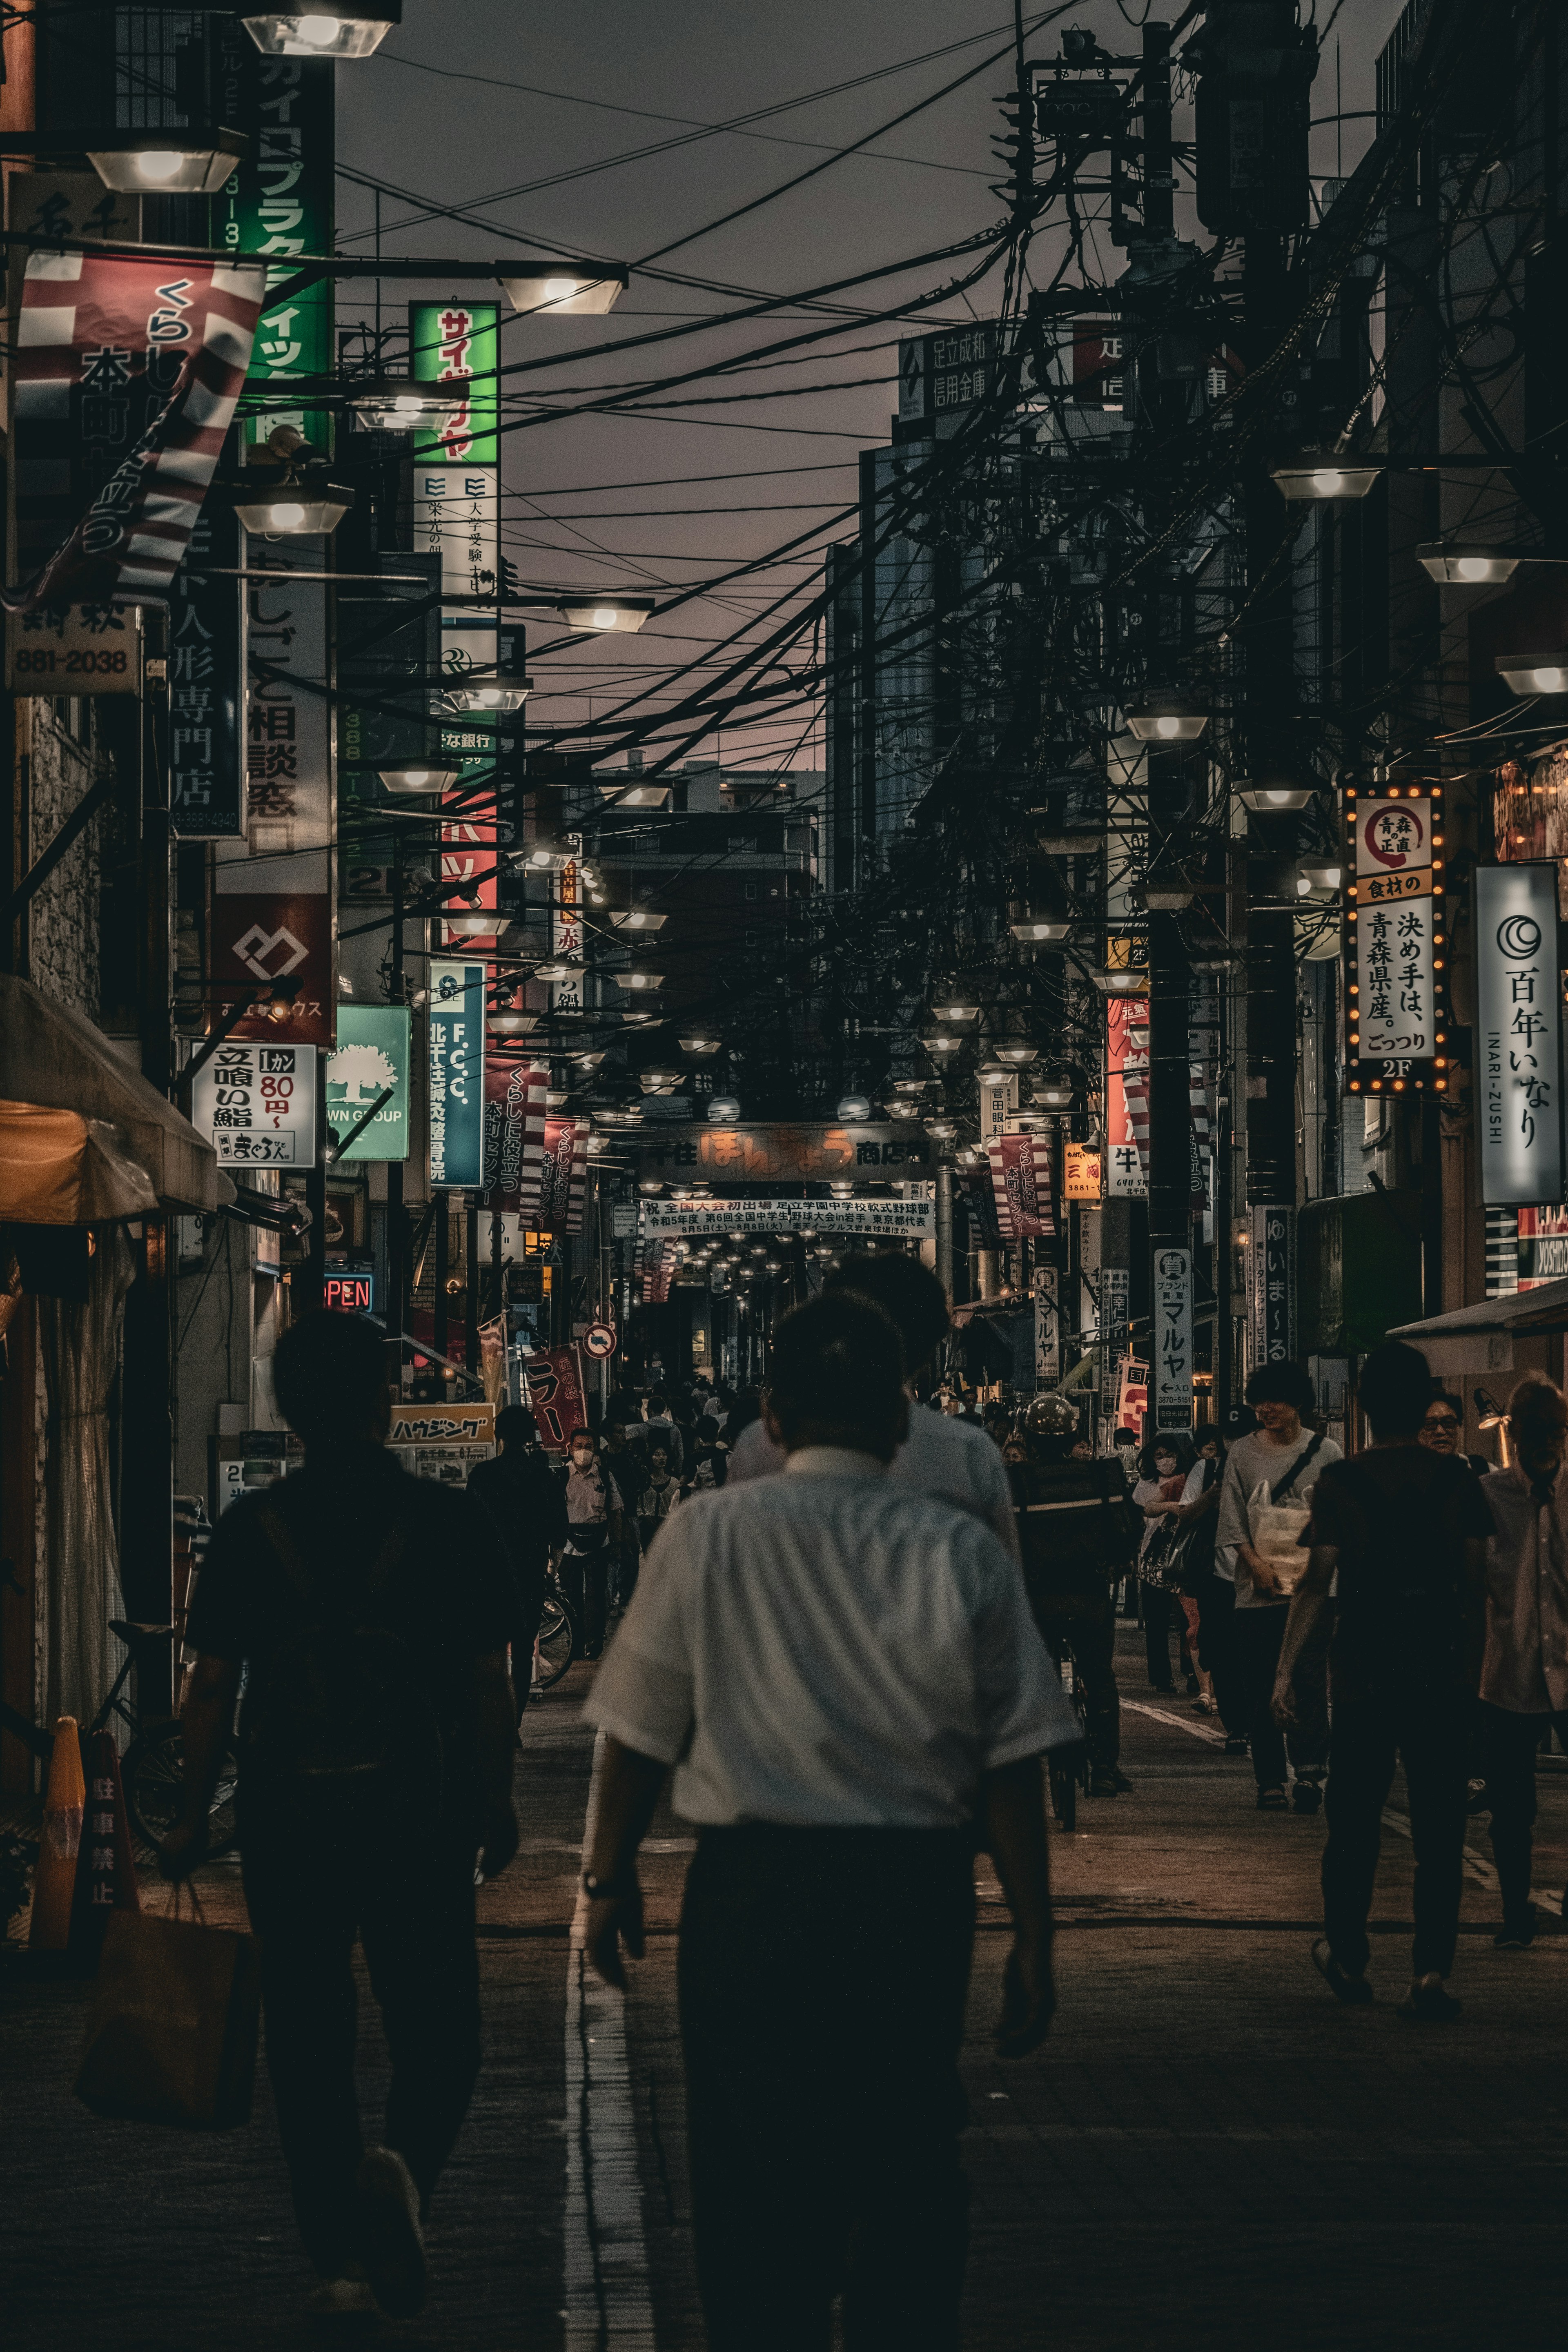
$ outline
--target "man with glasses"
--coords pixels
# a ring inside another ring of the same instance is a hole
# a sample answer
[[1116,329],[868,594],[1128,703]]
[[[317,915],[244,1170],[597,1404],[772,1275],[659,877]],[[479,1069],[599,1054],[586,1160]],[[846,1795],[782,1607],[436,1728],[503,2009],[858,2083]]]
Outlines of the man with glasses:
[[[1419,1442],[1430,1450],[1442,1454],[1459,1455],[1464,1427],[1464,1408],[1462,1401],[1457,1396],[1439,1391],[1429,1404],[1419,1432]],[[1467,1453],[1462,1455],[1478,1476],[1485,1476],[1496,1466],[1482,1454]]]

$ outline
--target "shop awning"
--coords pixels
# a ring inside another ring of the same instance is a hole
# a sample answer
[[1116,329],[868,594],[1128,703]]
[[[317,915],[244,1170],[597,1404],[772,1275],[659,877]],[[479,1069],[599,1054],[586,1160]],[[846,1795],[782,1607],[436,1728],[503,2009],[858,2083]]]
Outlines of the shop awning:
[[[16,976],[0,974],[0,1100],[15,1115],[0,1135],[0,1222],[59,1223],[149,1213],[155,1208],[211,1212],[234,1199],[233,1186],[219,1170],[212,1149],[180,1113],[125,1060],[86,1017]],[[59,1213],[74,1183],[79,1198],[121,1200],[127,1205],[88,1209],[75,1219]],[[31,1114],[72,1112],[81,1129],[35,1125]],[[36,1215],[25,1205],[30,1199],[54,1204],[50,1214]]]
[[1525,1291],[1495,1298],[1390,1329],[1386,1336],[1419,1346],[1426,1340],[1506,1333],[1515,1335],[1568,1333],[1568,1279],[1559,1279]]

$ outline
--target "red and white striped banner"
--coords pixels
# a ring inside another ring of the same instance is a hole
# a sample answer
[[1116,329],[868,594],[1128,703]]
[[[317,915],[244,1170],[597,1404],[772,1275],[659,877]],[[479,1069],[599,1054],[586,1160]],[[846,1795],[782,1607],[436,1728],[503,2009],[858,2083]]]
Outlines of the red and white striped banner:
[[547,1069],[518,1063],[510,1066],[487,1057],[485,1075],[485,1175],[488,1208],[493,1213],[530,1216],[537,1204],[545,1150]]
[[[1209,1096],[1200,1066],[1189,1065],[1189,1105],[1192,1121],[1190,1154],[1193,1163],[1193,1207],[1204,1207],[1207,1197],[1205,1172],[1210,1146]],[[1128,1122],[1142,1176],[1146,1185],[1149,1174],[1150,1074],[1146,1057],[1142,1065],[1126,1064],[1121,1076]]]
[[19,561],[41,565],[21,588],[0,596],[8,611],[28,611],[44,604],[162,604],[184,557],[244,383],[266,284],[265,268],[39,252],[26,265],[13,363],[16,485]]
[[572,1234],[583,1230],[587,1159],[587,1123],[571,1118],[551,1118],[546,1123],[537,1215],[538,1229],[554,1234]]
[[638,1273],[641,1302],[646,1305],[664,1304],[668,1301],[671,1281],[678,1260],[678,1243],[673,1238],[660,1239],[647,1239],[642,1244]]
[[995,1138],[986,1146],[998,1224],[1004,1241],[1051,1237],[1055,1234],[1051,1180],[1051,1148],[1048,1139],[1026,1133]]

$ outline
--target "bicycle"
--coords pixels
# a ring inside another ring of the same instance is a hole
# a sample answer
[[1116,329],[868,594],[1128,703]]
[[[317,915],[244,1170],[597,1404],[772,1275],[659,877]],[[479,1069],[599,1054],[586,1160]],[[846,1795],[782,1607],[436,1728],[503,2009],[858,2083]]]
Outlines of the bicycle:
[[535,1646],[532,1692],[539,1693],[552,1687],[565,1674],[579,1645],[576,1616],[553,1571],[547,1577],[539,1633]]
[[[157,1653],[174,1639],[174,1628],[110,1619],[109,1628],[126,1646],[128,1654],[115,1680],[83,1737],[89,1739],[117,1719],[132,1736],[121,1759],[121,1779],[130,1817],[144,1841],[156,1849],[183,1811],[184,1757],[182,1724],[165,1715],[148,1718],[125,1689],[133,1669],[141,1661],[162,1671]],[[233,1850],[236,1840],[235,1797],[237,1769],[233,1745],[228,1743],[209,1809],[208,1858],[216,1858]],[[53,1754],[54,1736],[0,1701],[0,1725],[25,1743],[47,1769]]]
[[1064,1634],[1048,1643],[1080,1730],[1078,1741],[1049,1751],[1048,1772],[1052,1812],[1064,1831],[1070,1833],[1076,1826],[1078,1799],[1080,1790],[1086,1796],[1090,1784],[1090,1766],[1085,1692],[1069,1641]]

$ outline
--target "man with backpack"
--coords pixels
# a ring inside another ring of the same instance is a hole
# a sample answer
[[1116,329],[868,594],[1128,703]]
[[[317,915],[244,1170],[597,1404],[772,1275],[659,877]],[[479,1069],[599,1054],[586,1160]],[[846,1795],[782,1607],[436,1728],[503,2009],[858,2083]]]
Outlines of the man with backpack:
[[[384,1444],[390,1420],[384,1334],[364,1318],[317,1311],[286,1331],[272,1360],[278,1406],[306,1445],[305,1466],[279,1486],[238,1500],[218,1520],[189,1614],[187,1641],[198,1654],[184,1710],[185,1802],[160,1857],[165,1876],[184,1878],[205,1853],[208,1809],[247,1669],[238,1734],[237,1822],[247,1906],[260,1952],[268,2067],[301,2235],[318,2273],[313,2312],[415,2314],[425,2303],[423,2223],[433,2185],[459,2133],[479,2066],[479,2000],[475,1931],[475,1860],[492,1877],[513,1857],[519,1834],[510,1798],[516,1716],[505,1664],[515,1604],[509,1564],[487,1512],[466,1494],[407,1475]],[[356,1936],[365,1955],[394,2064],[383,2147],[363,2149],[354,2079]]]

